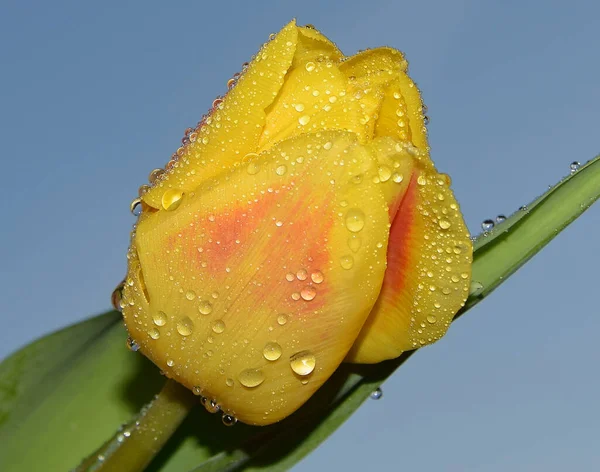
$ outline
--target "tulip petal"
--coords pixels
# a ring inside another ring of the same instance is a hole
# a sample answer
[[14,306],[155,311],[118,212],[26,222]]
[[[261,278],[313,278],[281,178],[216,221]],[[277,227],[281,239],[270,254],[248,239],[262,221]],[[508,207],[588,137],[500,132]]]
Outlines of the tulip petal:
[[[407,74],[408,68],[408,63],[401,52],[388,46],[364,51],[350,58],[340,65],[340,69],[347,77],[353,77],[364,87],[382,87],[385,93],[375,128],[375,136],[390,136],[405,141],[411,142],[418,148],[426,153],[429,149],[427,141],[427,131],[424,119],[423,104],[420,92],[417,86]],[[430,163],[428,153],[421,156],[427,158],[426,162]]]
[[177,153],[179,157],[142,197],[144,203],[156,209],[161,208],[163,191],[170,188],[186,192],[193,191],[202,181],[210,178],[227,169],[240,160],[248,153],[255,151],[265,120],[265,110],[273,101],[284,80],[285,74],[291,65],[297,44],[298,30],[293,20],[277,34],[272,41],[265,44],[233,87],[205,120],[190,136],[190,143],[181,147]]
[[387,257],[388,265],[380,296],[347,358],[347,362],[374,363],[398,357],[404,351],[412,350],[440,339],[445,333],[454,315],[464,304],[469,291],[472,256],[472,244],[458,206],[444,176],[423,168],[419,163],[413,172],[406,192],[399,195],[399,201],[390,232]]
[[170,377],[220,404],[223,410],[250,424],[269,424],[286,417],[306,401],[335,370],[352,345],[378,297],[385,272],[389,223],[388,208],[381,186],[373,184],[378,165],[353,133],[333,131],[305,135],[286,141],[221,175],[203,182],[194,192],[183,194],[172,209],[156,211],[139,221],[130,253],[129,276],[123,292],[124,315],[128,331],[143,352]]
[[427,130],[425,123],[422,99],[417,85],[403,72],[399,72],[393,81],[387,84],[378,119],[375,128],[375,136],[392,136],[404,141],[410,141],[423,152],[423,163],[432,165],[428,154],[429,148],[427,138]]
[[334,43],[316,29],[309,27],[298,27],[298,43],[292,66],[297,67],[304,64],[309,61],[321,61],[323,60],[338,61],[343,58],[343,54]]
[[360,82],[371,85],[387,85],[400,73],[406,73],[408,68],[408,63],[401,52],[395,49],[387,47],[381,47],[363,51],[351,57],[347,60],[340,64],[340,69],[347,77],[354,77]]
[[375,122],[373,118],[380,106],[384,92],[378,87],[366,89],[347,77],[338,69],[337,64],[329,60],[305,62],[290,70],[276,99],[268,109],[266,122],[259,145],[263,150],[283,140],[306,133],[322,130],[342,130],[355,132],[361,143],[365,143],[373,137]]

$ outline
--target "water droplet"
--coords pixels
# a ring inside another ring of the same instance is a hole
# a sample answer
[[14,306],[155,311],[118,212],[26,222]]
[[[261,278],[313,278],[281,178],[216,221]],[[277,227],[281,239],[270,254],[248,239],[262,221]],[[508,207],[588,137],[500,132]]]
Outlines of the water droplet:
[[242,385],[249,388],[253,388],[258,386],[264,382],[265,376],[261,369],[245,369],[238,375],[238,379]]
[[285,314],[279,314],[277,318],[277,323],[282,326],[286,324],[288,320],[288,316]]
[[224,425],[229,427],[234,426],[237,422],[238,421],[236,417],[228,414],[223,414],[222,418],[222,422]]
[[228,387],[233,387],[234,385],[234,380],[231,378],[226,378],[225,383]]
[[159,326],[163,326],[167,323],[168,319],[166,313],[162,311],[158,311],[153,317],[153,321],[155,325]]
[[470,284],[470,288],[469,291],[470,296],[477,296],[481,294],[483,292],[484,288],[483,284],[480,282],[472,280]]
[[168,211],[172,211],[178,208],[181,203],[183,196],[183,192],[178,189],[169,189],[163,193],[161,200],[161,204],[163,208]]
[[211,400],[207,400],[204,405],[206,411],[212,414],[217,413],[220,409],[220,407],[216,400],[212,399]]
[[493,229],[495,224],[493,220],[489,219],[487,219],[483,221],[481,225],[482,229],[487,232]]
[[282,348],[278,343],[274,342],[268,342],[263,349],[263,354],[264,358],[270,361],[276,361],[281,357],[282,353]]
[[580,168],[581,166],[580,162],[576,161],[573,161],[570,165],[570,170],[571,174],[573,174],[577,172]]
[[294,292],[293,294],[292,292],[291,298],[296,301],[300,299],[300,293],[296,292]]
[[148,180],[150,184],[154,184],[157,180],[163,176],[165,172],[164,169],[158,168],[157,169],[153,169],[150,173],[148,177]]
[[166,363],[168,367],[173,367],[175,363],[174,364],[174,360],[170,359],[167,359]]
[[352,268],[354,264],[354,258],[350,255],[345,255],[347,256],[342,256],[340,259],[340,264],[343,269],[348,270]]
[[305,67],[308,72],[310,72],[314,70],[316,66],[314,62],[310,61],[306,63]]
[[135,352],[139,350],[140,348],[139,344],[138,344],[130,337],[128,337],[127,340],[127,348],[131,351]]
[[298,280],[303,281],[307,279],[308,275],[307,271],[303,269],[300,270],[299,269],[296,275],[296,276]]
[[113,307],[116,311],[121,312],[122,310],[122,292],[124,285],[125,280],[124,282],[123,280],[114,290],[111,295],[111,302]]
[[307,125],[310,121],[310,116],[308,115],[302,115],[298,120],[299,124],[305,126],[303,125]]
[[196,297],[196,293],[192,290],[188,290],[185,295],[187,299],[191,301],[195,299]]
[[374,400],[378,400],[382,398],[383,394],[382,390],[381,388],[377,388],[370,394],[370,398]]
[[201,302],[198,309],[201,314],[206,315],[210,314],[211,313],[213,308],[211,303],[208,301],[205,301]]
[[417,184],[421,186],[425,186],[427,184],[427,180],[425,176],[421,175],[419,175],[417,179]]
[[285,165],[281,165],[276,168],[276,174],[280,176],[284,176],[287,171],[287,167]]
[[437,319],[435,315],[428,315],[426,318],[427,322],[431,324],[432,324],[436,323]]
[[320,271],[316,271],[311,274],[311,279],[314,283],[319,284],[323,282],[324,278],[323,273]]
[[177,324],[177,330],[180,335],[184,336],[188,336],[192,333],[194,328],[194,324],[192,320],[187,316],[185,316],[179,320]]
[[302,298],[306,301],[310,301],[314,299],[316,295],[316,291],[314,287],[310,286],[306,286],[306,287],[302,289],[300,294]]
[[357,253],[360,248],[362,244],[362,240],[360,236],[356,234],[352,234],[348,239],[347,243],[352,252]]
[[197,396],[200,396],[202,392],[202,391],[201,387],[197,386],[194,386],[192,390],[193,394]]
[[346,214],[345,220],[345,224],[348,230],[355,233],[359,232],[363,229],[365,222],[365,216],[363,212],[359,209],[354,208],[349,210]]
[[381,182],[385,182],[389,180],[392,174],[390,168],[385,165],[381,165],[378,169],[378,173],[379,179]]
[[260,167],[258,163],[256,162],[250,162],[247,167],[247,173],[250,175],[255,175],[260,171]]
[[152,328],[147,331],[147,332],[150,337],[155,340],[160,338],[160,333],[157,328]]
[[301,112],[304,111],[305,107],[303,104],[295,104],[294,107],[297,112]]
[[440,222],[438,223],[441,229],[449,229],[451,225],[450,221],[443,219],[438,221]]
[[404,177],[403,176],[402,174],[395,172],[392,176],[392,180],[397,183],[401,183],[402,182]]
[[212,327],[212,331],[216,333],[216,334],[220,334],[224,332],[226,326],[223,320],[217,320],[213,323]]
[[495,220],[496,220],[496,223],[501,223],[505,221],[506,220],[506,216],[501,214],[502,215],[498,215]]
[[132,214],[136,217],[139,217],[142,212],[142,202],[140,198],[136,198],[131,202],[130,206],[130,210]]
[[305,351],[301,351],[295,354],[290,357],[290,365],[293,371],[297,374],[303,376],[308,375],[313,372],[316,364],[316,358],[310,351],[306,350]]
[[287,273],[285,277],[288,282],[292,282],[295,279],[294,274],[290,273]]

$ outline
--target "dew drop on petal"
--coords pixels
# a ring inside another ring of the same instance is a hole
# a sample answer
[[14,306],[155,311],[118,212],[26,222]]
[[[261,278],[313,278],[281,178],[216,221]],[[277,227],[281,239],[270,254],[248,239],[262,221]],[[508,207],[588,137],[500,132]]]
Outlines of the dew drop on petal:
[[298,352],[290,357],[290,365],[293,371],[297,374],[303,376],[308,375],[313,372],[316,364],[316,359],[314,355],[308,350]]
[[362,244],[362,240],[360,236],[356,234],[352,234],[348,239],[348,246],[351,250],[352,252],[356,253],[360,249]]
[[370,398],[374,400],[378,400],[382,398],[383,394],[382,390],[381,388],[377,388],[370,394]]
[[359,209],[354,208],[349,210],[346,214],[345,218],[345,222],[346,228],[350,231],[355,233],[359,232],[363,229],[365,222],[365,216],[363,212]]
[[219,319],[219,320],[214,321],[213,325],[212,326],[212,331],[217,334],[220,334],[224,332],[226,327],[224,321]]
[[314,283],[319,284],[323,282],[324,278],[323,273],[320,271],[316,271],[311,274],[311,279]]
[[308,115],[302,115],[298,120],[299,123],[304,126],[308,124],[310,121],[310,116]]
[[160,338],[160,333],[157,328],[152,328],[147,331],[147,332],[150,337],[155,340]]
[[132,339],[134,338],[129,337],[127,339],[127,348],[131,351],[135,352],[139,350],[140,348],[139,344]]
[[130,210],[133,215],[137,217],[141,215],[142,211],[142,205],[141,200],[140,198],[136,198],[131,202],[130,206]]
[[182,336],[188,336],[192,333],[194,328],[194,324],[193,321],[187,316],[185,316],[179,320],[176,327],[177,328],[177,332]]
[[183,192],[178,189],[169,189],[164,192],[161,199],[161,204],[163,208],[168,211],[172,211],[178,208],[181,203],[183,196]]
[[397,183],[401,183],[402,182],[404,177],[403,176],[402,174],[396,172],[392,174],[392,180]]
[[253,388],[258,386],[264,382],[265,376],[262,370],[258,369],[245,369],[238,374],[238,379],[242,385],[249,388]]
[[348,270],[352,268],[354,264],[354,258],[350,255],[345,255],[340,258],[340,264],[343,269]]
[[274,342],[269,342],[264,346],[263,350],[263,354],[264,358],[270,361],[276,361],[281,357],[282,353],[282,348],[278,343]]
[[158,311],[153,317],[153,321],[155,325],[160,326],[164,326],[167,322],[168,319],[166,313],[162,311]]
[[438,223],[440,227],[440,228],[445,230],[450,228],[451,224],[450,221],[444,219],[440,219]]
[[380,182],[385,182],[389,180],[392,175],[392,173],[389,167],[385,165],[380,165],[378,169],[378,175]]
[[234,426],[237,422],[238,421],[236,417],[228,414],[223,414],[222,418],[222,422],[224,425],[229,427]]
[[286,324],[288,320],[288,316],[285,314],[279,314],[277,318],[277,323],[281,326],[285,325]]
[[211,303],[208,301],[205,301],[201,302],[198,309],[201,314],[206,315],[210,314],[211,313],[213,308]]
[[316,295],[316,291],[314,287],[310,286],[305,286],[307,287],[303,288],[300,294],[303,300],[308,301],[310,301],[314,299]]

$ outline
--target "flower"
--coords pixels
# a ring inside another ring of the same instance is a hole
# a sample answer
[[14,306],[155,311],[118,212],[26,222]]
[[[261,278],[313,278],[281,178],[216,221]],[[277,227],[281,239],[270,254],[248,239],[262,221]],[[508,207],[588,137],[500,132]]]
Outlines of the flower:
[[438,173],[429,157],[422,102],[418,88],[407,75],[407,62],[399,51],[389,48],[369,49],[347,59],[332,42],[312,27],[298,27],[293,21],[263,46],[196,128],[187,131],[184,143],[163,170],[154,171],[140,193],[141,214],[133,232],[122,304],[127,331],[143,353],[167,375],[209,400],[206,408],[221,411],[244,422],[259,425],[280,421],[298,408],[329,378],[341,362],[376,363],[438,340],[467,298],[472,257],[471,241],[446,175]]

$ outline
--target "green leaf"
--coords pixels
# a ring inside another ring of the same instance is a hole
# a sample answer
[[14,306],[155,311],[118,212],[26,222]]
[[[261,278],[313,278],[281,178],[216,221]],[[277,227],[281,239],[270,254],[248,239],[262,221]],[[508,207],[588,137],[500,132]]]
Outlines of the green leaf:
[[106,440],[121,424],[129,420],[158,390],[164,380],[155,367],[142,356],[133,354],[125,347],[126,333],[118,313],[111,312],[50,335],[15,353],[0,365],[0,379],[5,386],[2,403],[5,412],[5,422],[0,428],[0,470],[12,472],[42,470],[49,472],[69,470]]
[[49,392],[55,387],[57,378],[64,372],[68,370],[74,361],[79,355],[99,333],[120,321],[120,315],[116,312],[110,312],[74,325],[47,336],[32,343],[11,355],[0,364],[0,435],[22,421],[23,417],[44,398],[37,393],[42,388],[44,392]]

